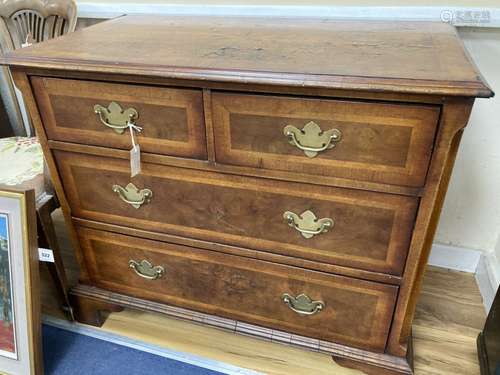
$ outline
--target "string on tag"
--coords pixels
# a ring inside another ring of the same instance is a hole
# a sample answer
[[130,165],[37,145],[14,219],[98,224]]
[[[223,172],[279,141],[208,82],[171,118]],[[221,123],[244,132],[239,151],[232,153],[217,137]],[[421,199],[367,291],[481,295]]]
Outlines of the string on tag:
[[136,146],[134,134],[134,131],[137,131],[139,134],[142,130],[142,127],[138,126],[133,123],[129,121],[128,120],[127,124],[129,131],[130,129],[131,140],[133,148],[137,147]]

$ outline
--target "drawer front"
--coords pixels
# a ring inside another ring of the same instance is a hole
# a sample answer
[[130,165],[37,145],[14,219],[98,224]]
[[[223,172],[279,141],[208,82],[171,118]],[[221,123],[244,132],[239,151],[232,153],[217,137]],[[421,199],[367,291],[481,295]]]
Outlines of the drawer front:
[[[413,226],[418,199],[394,195],[236,176],[143,163],[141,175],[130,179],[129,161],[58,151],[54,152],[73,215],[80,218],[177,235],[292,256],[315,261],[399,275],[403,270]],[[143,193],[135,194],[132,186],[124,190],[130,182]],[[143,203],[133,205],[122,199]]]
[[[88,229],[78,228],[82,248],[92,281],[99,287],[137,297],[148,299],[243,321],[323,340],[332,341],[380,351],[384,350],[398,287],[317,272],[241,257]],[[309,296],[310,300],[293,299],[302,294]],[[290,306],[282,299],[285,293],[289,295]]]
[[302,173],[408,186],[423,186],[426,176],[439,114],[438,107],[429,106],[298,98],[257,95],[244,95],[224,93],[214,93],[212,99],[213,119],[217,160],[222,163]]
[[207,158],[202,95],[201,90],[152,87],[129,84],[120,84],[52,78],[35,77],[31,80],[48,139],[130,150],[132,146],[130,133],[125,124],[131,115],[133,122],[143,130],[139,133],[134,133],[143,152],[203,159]]

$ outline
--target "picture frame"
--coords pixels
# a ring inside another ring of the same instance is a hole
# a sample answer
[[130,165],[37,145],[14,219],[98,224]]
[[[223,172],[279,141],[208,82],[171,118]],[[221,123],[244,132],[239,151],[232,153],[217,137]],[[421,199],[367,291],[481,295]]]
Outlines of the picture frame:
[[39,281],[39,268],[37,238],[37,228],[35,198],[35,190],[6,190],[0,189],[0,374],[17,375],[43,375],[43,367]]

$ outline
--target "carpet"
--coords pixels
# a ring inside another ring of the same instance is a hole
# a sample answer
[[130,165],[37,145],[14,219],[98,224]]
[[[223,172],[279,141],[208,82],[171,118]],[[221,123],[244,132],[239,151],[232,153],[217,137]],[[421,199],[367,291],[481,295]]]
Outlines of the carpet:
[[154,374],[197,375],[217,375],[221,373],[199,367],[130,348],[109,342],[46,325],[43,325],[43,342],[45,375],[131,375]]

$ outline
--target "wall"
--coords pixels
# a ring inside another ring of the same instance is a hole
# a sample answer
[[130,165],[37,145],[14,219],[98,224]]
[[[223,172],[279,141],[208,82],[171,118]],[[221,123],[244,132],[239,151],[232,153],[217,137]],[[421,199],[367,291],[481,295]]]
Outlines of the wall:
[[491,255],[490,256],[489,264],[490,270],[489,269],[491,280],[492,285],[497,288],[500,286],[500,236],[496,247],[496,248],[495,252]]
[[493,251],[500,235],[500,193],[498,189],[500,183],[500,29],[461,29],[460,34],[472,58],[489,84],[499,95],[491,99],[477,99],[468,125],[466,129],[457,158],[436,238],[437,242],[475,249]]
[[[465,131],[455,166],[435,240],[435,242],[461,247],[480,250],[492,258],[496,252],[500,260],[500,98],[500,29],[491,29],[465,28],[460,30],[460,34],[471,56],[487,81],[497,94],[492,100],[477,99],[469,123]],[[500,266],[495,270],[500,272]],[[500,282],[497,277],[496,284]]]

